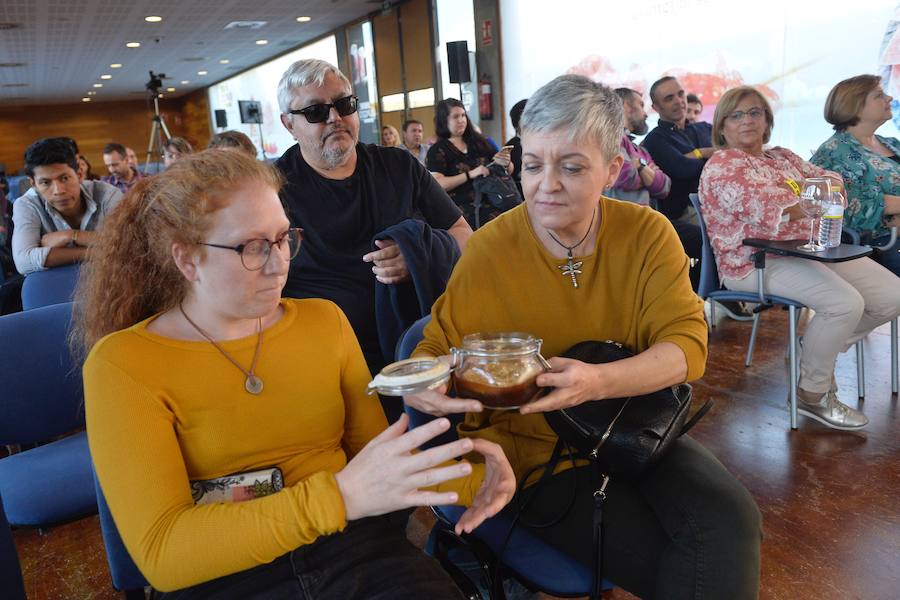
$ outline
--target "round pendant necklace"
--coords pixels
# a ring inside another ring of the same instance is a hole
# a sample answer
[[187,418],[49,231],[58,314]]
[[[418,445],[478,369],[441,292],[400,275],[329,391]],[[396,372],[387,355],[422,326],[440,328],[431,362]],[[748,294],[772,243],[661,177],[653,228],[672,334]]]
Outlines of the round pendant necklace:
[[570,277],[574,288],[579,288],[577,275],[582,274],[582,269],[583,261],[573,261],[573,250],[578,247],[586,240],[590,233],[596,216],[597,210],[595,206],[589,226],[584,236],[576,244],[569,246],[564,244],[554,235],[550,229],[546,229],[548,234],[552,240],[562,247],[567,250],[567,263],[564,265],[558,265],[557,268],[561,270],[561,274],[565,277]]
[[182,304],[179,304],[179,309],[186,320],[192,326],[205,338],[226,358],[245,375],[245,390],[249,393],[256,395],[260,394],[263,389],[263,383],[260,377],[254,374],[259,356],[262,342],[262,332],[261,317],[257,321],[257,344],[254,353],[251,366],[249,371],[246,370],[232,357],[214,340],[189,317],[184,310]]

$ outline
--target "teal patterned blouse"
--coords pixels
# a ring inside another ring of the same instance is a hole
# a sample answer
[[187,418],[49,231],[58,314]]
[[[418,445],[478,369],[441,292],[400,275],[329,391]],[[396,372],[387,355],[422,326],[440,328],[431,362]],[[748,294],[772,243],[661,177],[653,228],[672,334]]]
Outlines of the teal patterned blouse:
[[[884,225],[884,195],[900,195],[900,165],[888,158],[880,155],[867,148],[847,132],[836,132],[833,136],[824,142],[811,158],[811,162],[819,166],[839,173],[844,180],[848,198],[848,206],[845,216],[845,222],[862,233],[871,231],[875,237],[888,233]],[[896,155],[900,157],[900,139],[875,136],[879,141]]]

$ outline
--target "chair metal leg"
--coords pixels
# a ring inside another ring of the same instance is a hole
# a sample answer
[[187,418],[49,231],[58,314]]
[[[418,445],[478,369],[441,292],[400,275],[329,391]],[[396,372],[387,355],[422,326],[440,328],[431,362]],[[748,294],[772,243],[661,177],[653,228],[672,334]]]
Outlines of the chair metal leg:
[[857,372],[858,390],[858,396],[861,400],[865,398],[865,368],[864,363],[865,359],[863,341],[859,340],[856,344]]
[[712,328],[716,327],[716,319],[715,310],[716,304],[715,300],[710,300],[710,327]]
[[755,344],[761,313],[756,312],[753,317],[753,323],[745,361],[745,367],[749,367],[752,363],[752,358],[755,347]]
[[789,384],[790,406],[790,426],[793,431],[797,429],[798,412],[797,395],[798,377],[797,332],[796,307],[789,304],[789,353],[790,373]]
[[891,322],[891,386],[892,394],[898,394],[898,369],[900,369],[898,365],[898,360],[900,360],[900,356],[898,356],[898,325],[900,325],[900,316]]

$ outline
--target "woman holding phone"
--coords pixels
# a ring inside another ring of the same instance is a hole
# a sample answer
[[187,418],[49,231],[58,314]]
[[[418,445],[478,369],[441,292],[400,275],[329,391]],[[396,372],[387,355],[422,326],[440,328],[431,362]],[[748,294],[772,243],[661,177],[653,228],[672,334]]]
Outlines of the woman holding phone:
[[494,162],[501,165],[511,174],[513,167],[510,156],[512,146],[505,146],[495,153],[487,139],[475,130],[467,116],[464,106],[459,100],[449,98],[439,102],[436,108],[435,121],[438,140],[429,150],[426,159],[426,166],[429,171],[442,175],[437,180],[463,212],[467,221],[474,230],[479,223],[483,224],[499,215],[501,211],[487,203],[481,206],[479,213],[480,219],[475,219],[475,206],[478,193],[471,180],[489,175],[488,163]]

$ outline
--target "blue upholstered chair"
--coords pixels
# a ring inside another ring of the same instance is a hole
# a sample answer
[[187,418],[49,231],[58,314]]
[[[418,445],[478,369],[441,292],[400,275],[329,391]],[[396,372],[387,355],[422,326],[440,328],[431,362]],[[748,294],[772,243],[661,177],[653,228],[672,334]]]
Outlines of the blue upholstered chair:
[[115,589],[123,592],[126,600],[144,600],[144,587],[149,585],[131,558],[120,536],[98,481],[95,475],[94,479],[101,529],[113,586]]
[[[431,507],[439,521],[432,533],[426,550],[433,553],[469,597],[479,597],[480,593],[465,580],[458,565],[454,564],[446,550],[453,544],[467,548],[481,564],[481,571],[487,581],[492,600],[505,599],[502,580],[504,576],[511,576],[530,589],[561,597],[583,596],[590,593],[592,582],[591,569],[549,545],[522,526],[515,526],[504,549],[504,541],[513,522],[516,508],[514,501],[497,515],[485,522],[464,539],[455,535],[452,528],[466,509],[458,506],[443,506]],[[431,319],[427,315],[413,324],[401,337],[398,343],[396,357],[399,360],[409,357],[422,337],[424,328]],[[410,427],[420,426],[434,417],[407,406],[405,410],[410,419]],[[458,438],[454,427],[430,444],[445,443]],[[489,566],[502,549],[503,553],[499,569],[492,571]],[[451,422],[457,423],[462,420],[462,415],[450,415]],[[605,590],[613,586],[604,582]]]
[[84,421],[82,381],[80,369],[73,362],[66,343],[72,307],[69,302],[0,317],[0,379],[3,389],[0,405],[0,445],[33,444],[56,440],[0,459],[0,493],[9,523],[22,526],[43,526],[71,520],[95,513],[97,509]]
[[74,264],[31,273],[26,277],[22,287],[22,299],[23,311],[48,305],[71,302],[78,279],[80,269],[80,265]]
[[26,600],[26,598],[20,565],[15,545],[7,519],[2,507],[2,499],[0,499],[0,590],[2,590],[2,597],[9,600]]

